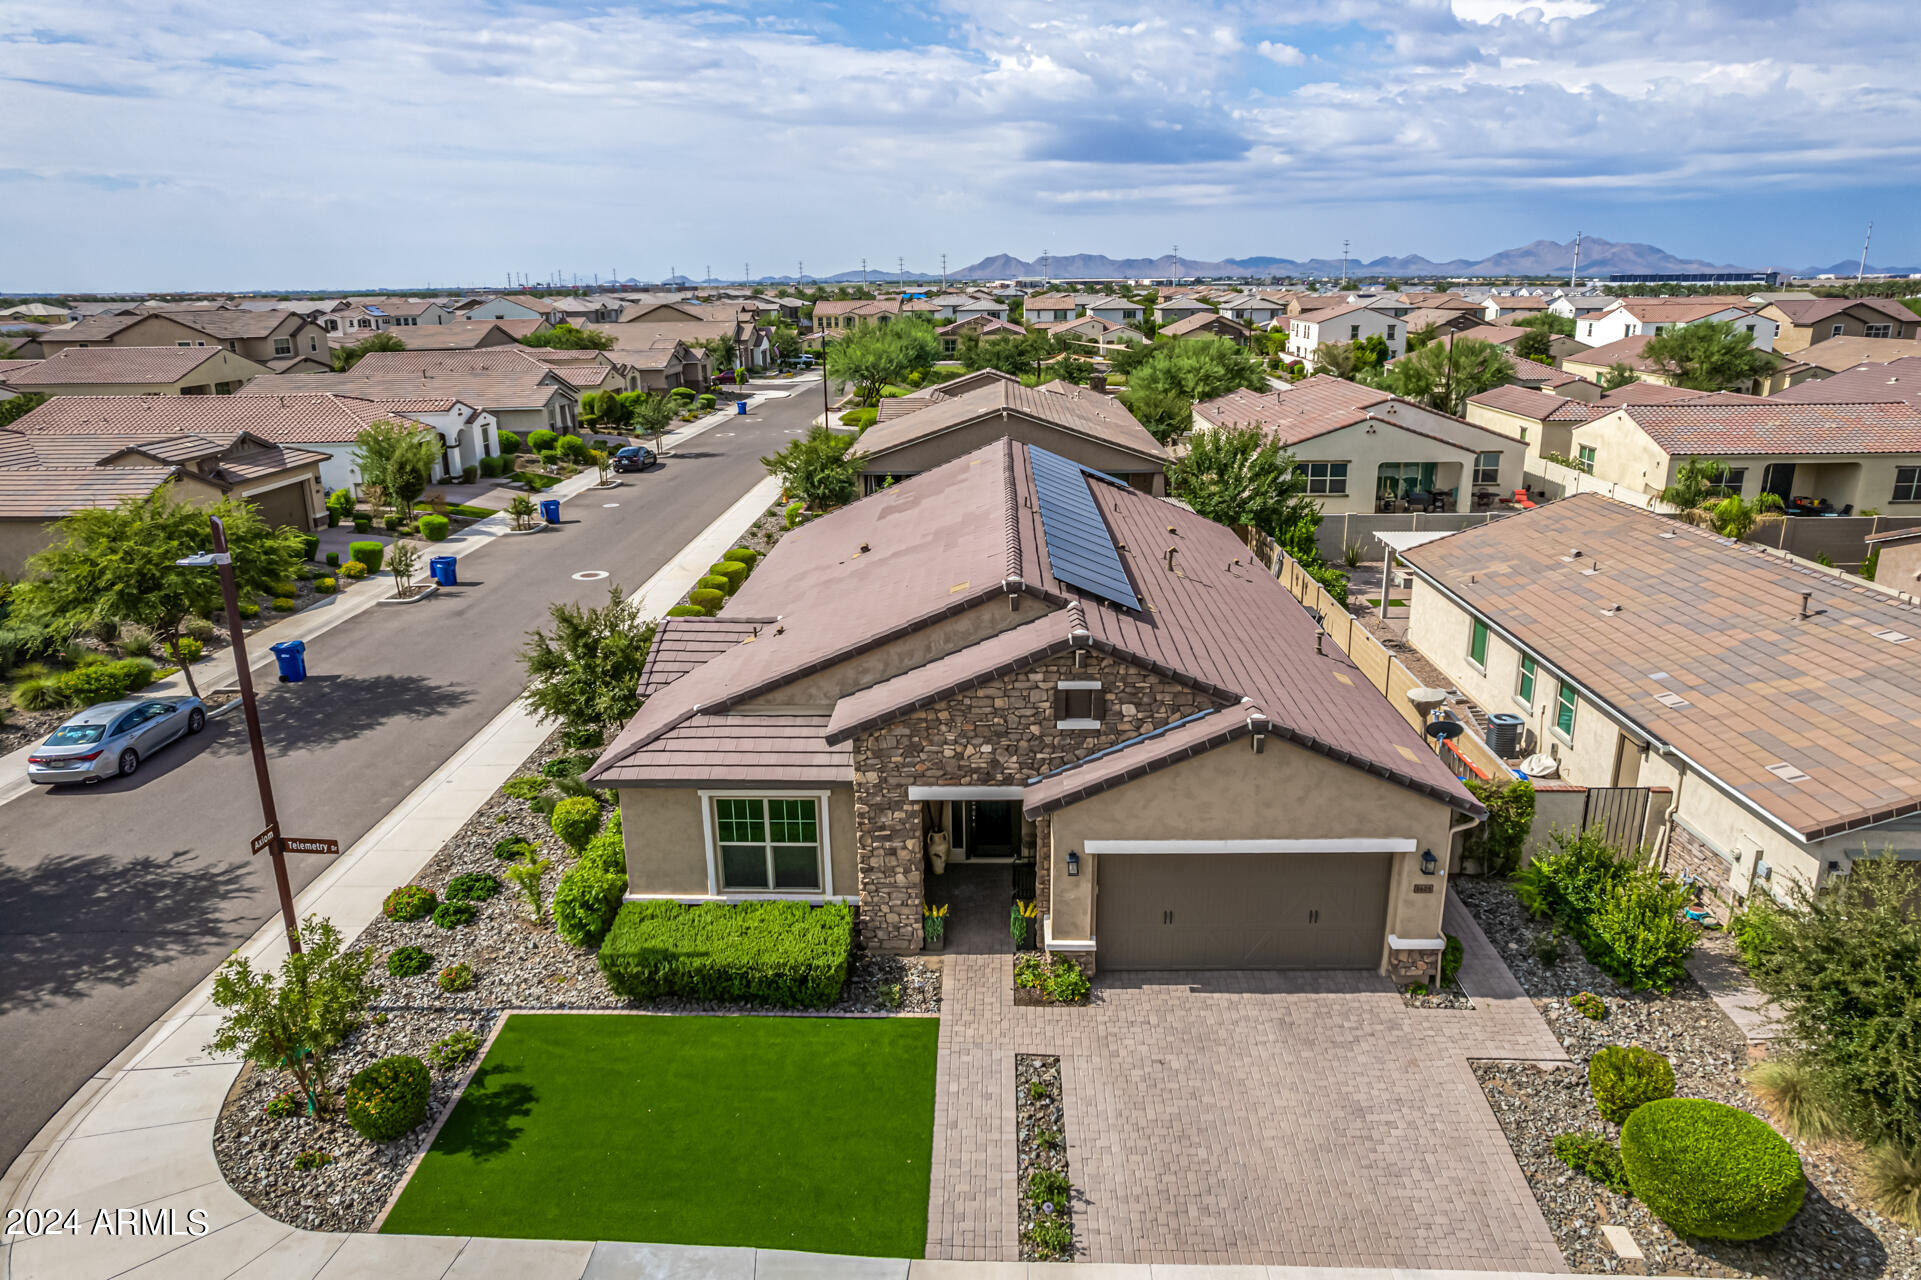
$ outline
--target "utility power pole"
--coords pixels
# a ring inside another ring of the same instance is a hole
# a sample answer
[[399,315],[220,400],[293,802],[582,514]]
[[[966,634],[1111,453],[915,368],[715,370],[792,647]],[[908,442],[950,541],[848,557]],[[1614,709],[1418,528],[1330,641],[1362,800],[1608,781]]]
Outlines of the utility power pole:
[[1857,272],[1857,282],[1861,281],[1865,274],[1866,259],[1871,241],[1873,223],[1871,220],[1868,224],[1859,266]]
[[1573,263],[1570,273],[1570,289],[1575,288],[1582,241],[1582,233],[1577,231],[1573,252]]
[[1348,285],[1349,268],[1349,241],[1344,238],[1341,282],[1341,286],[1344,290]]
[[868,285],[868,274],[867,261],[863,256],[861,260],[862,282],[863,289],[866,289]]
[[942,252],[941,257],[942,285],[942,289],[943,295],[947,290],[947,255]]
[[904,292],[904,256],[897,256],[897,288]]
[[1044,247],[1042,256],[1043,274],[1043,286],[1045,287],[1051,280],[1051,256],[1048,250]]

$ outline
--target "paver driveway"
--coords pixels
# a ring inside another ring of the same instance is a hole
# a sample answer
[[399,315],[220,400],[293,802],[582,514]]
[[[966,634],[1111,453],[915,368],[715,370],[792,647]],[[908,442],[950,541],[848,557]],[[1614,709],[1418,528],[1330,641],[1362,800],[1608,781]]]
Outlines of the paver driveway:
[[1073,1211],[1082,1260],[1097,1262],[1232,1263],[1563,1271],[1564,1263],[1469,1067],[1472,1058],[1566,1061],[1564,1053],[1467,915],[1450,901],[1447,924],[1469,947],[1462,980],[1478,1005],[1472,1011],[1408,1010],[1387,980],[1370,973],[1128,973],[1096,979],[1096,1003],[1079,1009],[1013,1007],[1009,956],[949,956],[945,973],[928,1244],[929,1257],[994,1260],[1017,1258],[1014,1054],[1047,1053],[1061,1056],[1070,1170],[1083,1197]]

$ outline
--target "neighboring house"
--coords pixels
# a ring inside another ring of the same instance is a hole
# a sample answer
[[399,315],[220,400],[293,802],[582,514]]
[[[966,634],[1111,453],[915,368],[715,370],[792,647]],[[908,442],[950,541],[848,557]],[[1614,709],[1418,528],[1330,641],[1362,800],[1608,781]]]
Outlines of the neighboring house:
[[1643,349],[1653,334],[1626,337],[1564,357],[1561,363],[1562,371],[1598,383],[1618,364],[1625,365],[1640,379],[1661,384],[1670,384],[1671,378],[1643,354]]
[[[1699,398],[1705,393],[1648,382],[1635,382],[1590,400],[1530,388],[1518,383],[1495,388],[1468,398],[1464,415],[1469,422],[1514,437],[1526,445],[1529,462],[1538,464],[1548,454],[1575,457],[1571,431],[1575,426],[1611,412],[1627,404],[1672,402]],[[1529,471],[1538,473],[1538,467],[1529,467]]]
[[322,327],[292,312],[201,309],[177,312],[94,316],[62,329],[49,330],[41,335],[40,346],[47,356],[71,348],[110,347],[166,347],[219,346],[264,366],[275,360],[301,356],[329,359],[328,335]]
[[[243,396],[330,394],[379,401],[456,400],[492,417],[499,430],[515,432],[523,440],[535,430],[576,431],[578,423],[578,395],[563,376],[530,354],[532,349],[515,346],[473,350],[377,352],[365,356],[346,373],[288,375],[256,379],[240,391]],[[478,458],[463,456],[461,466]]]
[[1207,313],[1192,315],[1161,328],[1156,335],[1178,340],[1197,337],[1209,337],[1225,339],[1240,347],[1246,348],[1253,339],[1253,331],[1244,324],[1225,315]]
[[[1215,314],[1217,309],[1193,297],[1189,296],[1165,298],[1156,304],[1154,317],[1158,325],[1163,328],[1173,323],[1201,314]],[[1029,323],[1035,322],[1030,310]],[[1072,318],[1067,316],[1055,318]]]
[[1243,292],[1231,296],[1223,300],[1220,305],[1221,313],[1251,327],[1263,328],[1287,315],[1287,299],[1254,292]]
[[1137,325],[1143,321],[1146,313],[1143,305],[1128,298],[1111,295],[1095,295],[1084,300],[1083,314],[1096,317],[1116,326]]
[[1550,298],[1528,295],[1489,295],[1482,305],[1482,318],[1490,324],[1494,324],[1526,316],[1544,314],[1550,310]]
[[[409,351],[473,349],[515,344],[517,337],[507,328],[513,321],[456,319],[440,324],[413,329],[395,335]],[[529,333],[550,328],[545,321],[531,321]],[[350,333],[340,345],[348,345],[359,339]]]
[[[1264,392],[1238,390],[1195,406],[1194,430],[1253,426],[1292,454],[1307,479],[1307,490],[1328,514],[1366,514],[1419,502],[1450,512],[1484,509],[1523,485],[1525,449],[1518,439],[1368,387],[1319,374],[1282,389]],[[1477,507],[1474,495],[1487,495]]]
[[[863,325],[880,324],[893,320],[901,314],[901,302],[899,298],[868,300],[827,300],[815,304],[813,320],[817,331],[833,332],[850,330]],[[637,317],[625,316],[623,320]]]
[[16,392],[55,395],[122,395],[135,396],[231,394],[253,378],[270,373],[266,367],[219,347],[115,347],[68,348],[4,378]]
[[1883,363],[1861,364],[1823,379],[1806,382],[1776,394],[1772,399],[1787,403],[1832,404],[1870,403],[1904,403],[1921,413],[1921,351]]
[[[696,349],[713,340],[725,339],[734,351],[733,367],[764,368],[777,362],[777,354],[772,345],[770,331],[757,326],[753,312],[731,304],[703,304],[683,301],[638,303],[624,309],[619,323],[593,326],[614,337],[619,348],[649,348],[674,340]],[[703,376],[710,377],[714,371],[709,369]]]
[[1921,599],[1921,526],[1867,535],[1865,542],[1872,551],[1878,553],[1873,580],[1878,585],[1903,593],[1911,599]]
[[29,373],[41,363],[40,358],[16,358],[12,359],[0,359],[0,402],[11,398],[20,393],[10,386],[10,378]]
[[1376,968],[1397,981],[1429,980],[1438,965],[1451,832],[1485,814],[1402,717],[1342,655],[1323,651],[1316,623],[1228,529],[1019,442],[1003,438],[789,532],[716,617],[664,620],[641,678],[642,707],[584,777],[620,796],[630,900],[857,902],[862,945],[891,954],[920,950],[923,905],[946,881],[1002,885],[981,897],[941,894],[1004,923],[1014,874],[1030,875],[1041,947],[1099,970]]
[[1547,309],[1550,313],[1567,319],[1578,320],[1597,315],[1617,304],[1617,299],[1606,295],[1598,294],[1573,294],[1559,293],[1550,301]]
[[1795,352],[1791,366],[1796,372],[1789,385],[1797,386],[1804,382],[1824,380],[1862,365],[1879,365],[1921,356],[1921,341],[1842,336],[1826,340]]
[[1059,380],[1031,389],[997,371],[985,370],[884,402],[888,414],[866,430],[848,452],[859,461],[864,493],[871,493],[903,478],[931,470],[1004,436],[1051,451],[1150,494],[1164,495],[1168,452],[1115,398]]
[[1150,340],[1140,330],[1108,321],[1096,315],[1090,314],[1074,320],[1052,322],[1038,327],[1051,337],[1076,341],[1093,347],[1095,356],[1104,356],[1115,349],[1140,345]]
[[954,321],[937,329],[936,336],[940,343],[943,357],[955,355],[962,337],[971,333],[983,339],[997,337],[1024,337],[1026,332],[1022,327],[990,315],[982,314]]
[[979,317],[987,317],[1006,322],[1009,316],[1009,309],[1006,303],[992,296],[972,296],[954,306],[953,315],[955,320],[964,320]]
[[1407,637],[1447,680],[1485,708],[1524,716],[1529,750],[1557,758],[1560,779],[1588,787],[1666,788],[1673,800],[1653,854],[1669,873],[1693,878],[1721,918],[1759,889],[1787,901],[1789,885],[1818,886],[1867,851],[1921,859],[1921,687],[1910,637],[1921,631],[1918,611],[1853,579],[1804,568],[1747,545],[1593,494],[1581,494],[1400,552],[1415,576]]
[[1305,312],[1289,319],[1287,353],[1290,358],[1303,361],[1312,369],[1318,361],[1317,351],[1323,344],[1343,344],[1361,341],[1374,336],[1381,336],[1388,347],[1390,360],[1405,354],[1407,329],[1403,319],[1364,306],[1345,304],[1330,309]]
[[541,320],[551,325],[564,322],[565,314],[551,305],[551,300],[536,298],[525,294],[510,295],[492,297],[459,313],[466,319],[488,319]]
[[348,336],[356,340],[374,332],[444,325],[454,321],[456,316],[450,309],[432,300],[387,298],[353,305],[321,315],[319,323],[331,334]]
[[1432,308],[1417,308],[1408,311],[1400,318],[1408,333],[1418,333],[1432,326],[1438,334],[1466,332],[1475,337],[1473,330],[1490,327],[1480,317],[1478,311],[1466,309]]
[[1023,318],[1026,325],[1042,325],[1077,318],[1081,313],[1076,297],[1070,294],[1038,293],[1028,296],[1023,305]]
[[1921,334],[1921,317],[1897,300],[1882,298],[1819,298],[1781,300],[1764,305],[1758,314],[1777,323],[1779,330],[1773,349],[1786,353],[1799,353],[1812,346],[1843,337],[1878,339],[1912,340]]
[[1628,298],[1610,310],[1577,320],[1575,337],[1592,346],[1601,347],[1633,336],[1652,336],[1680,326],[1707,321],[1727,321],[1751,334],[1754,348],[1772,352],[1780,324],[1739,299]]
[[[623,306],[605,300],[580,297],[559,297],[546,300],[553,312],[557,312],[562,318],[560,322],[579,327],[589,324],[610,323],[618,321]],[[774,305],[770,303],[767,308],[774,311]]]
[[[356,435],[377,420],[411,420],[440,436],[444,451],[429,480],[440,483],[499,450],[493,417],[451,397],[434,397],[381,401],[335,395],[291,394],[282,396],[180,397],[62,397],[48,402],[14,424],[14,429],[54,438],[124,437],[123,442],[187,436],[223,441],[243,432],[281,447],[313,454],[311,522],[324,523],[323,492],[356,485],[360,477],[352,459]],[[296,495],[292,491],[265,496],[292,483],[269,476],[249,478],[241,493],[281,523],[298,524]]]
[[1752,502],[1766,492],[1779,496],[1790,509],[1809,502],[1845,515],[1862,508],[1879,508],[1891,514],[1921,513],[1921,412],[1905,403],[1807,404],[1722,393],[1666,404],[1628,404],[1573,428],[1571,456],[1596,477],[1644,494],[1658,494],[1673,482],[1676,467],[1698,457],[1722,466],[1721,485]]
[[615,347],[609,354],[630,372],[631,385],[627,388],[665,394],[680,386],[686,386],[697,391],[703,390],[709,385],[708,366],[705,354],[677,339],[663,338],[648,347]]

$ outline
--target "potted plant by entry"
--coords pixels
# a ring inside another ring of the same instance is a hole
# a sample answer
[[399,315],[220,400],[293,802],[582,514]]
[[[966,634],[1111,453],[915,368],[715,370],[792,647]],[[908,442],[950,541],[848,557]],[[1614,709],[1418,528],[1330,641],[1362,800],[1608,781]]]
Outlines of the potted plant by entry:
[[923,903],[923,926],[925,949],[930,952],[944,952],[945,931],[948,909],[948,904],[929,904]]

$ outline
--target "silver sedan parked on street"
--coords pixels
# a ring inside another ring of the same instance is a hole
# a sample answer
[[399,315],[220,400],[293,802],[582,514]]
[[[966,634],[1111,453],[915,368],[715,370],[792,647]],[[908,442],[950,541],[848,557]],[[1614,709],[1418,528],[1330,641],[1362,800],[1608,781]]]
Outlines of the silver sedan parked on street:
[[201,732],[208,716],[203,702],[197,697],[129,699],[97,704],[75,715],[59,727],[27,760],[28,781],[41,784],[92,783],[107,777],[133,775],[142,760],[176,738]]

